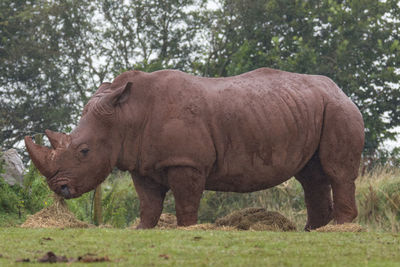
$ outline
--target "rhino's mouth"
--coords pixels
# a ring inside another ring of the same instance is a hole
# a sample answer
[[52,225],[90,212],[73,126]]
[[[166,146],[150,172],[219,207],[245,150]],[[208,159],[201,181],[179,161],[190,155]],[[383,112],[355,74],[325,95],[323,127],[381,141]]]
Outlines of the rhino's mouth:
[[66,199],[69,199],[77,197],[77,195],[74,189],[67,183],[63,182],[57,185],[57,191],[55,191],[56,193]]
[[66,199],[76,198],[82,195],[82,193],[78,192],[77,193],[76,187],[72,185],[70,179],[66,178],[58,178],[57,181],[57,185],[55,185],[55,190],[54,191],[59,195]]
[[71,189],[70,183],[70,179],[67,178],[59,175],[60,171],[56,171],[48,180],[48,184],[52,191],[66,199],[68,199],[72,198],[74,194],[72,193],[76,190]]
[[66,199],[68,199],[72,197],[69,189],[67,185],[61,185],[61,187],[59,188],[61,188],[60,192],[62,196]]
[[83,193],[81,189],[84,187],[80,184],[75,184],[76,180],[75,178],[70,176],[63,171],[59,170],[51,176],[51,177],[47,179],[48,184],[52,191],[56,193],[58,195],[66,199],[76,198],[81,196],[84,192]]

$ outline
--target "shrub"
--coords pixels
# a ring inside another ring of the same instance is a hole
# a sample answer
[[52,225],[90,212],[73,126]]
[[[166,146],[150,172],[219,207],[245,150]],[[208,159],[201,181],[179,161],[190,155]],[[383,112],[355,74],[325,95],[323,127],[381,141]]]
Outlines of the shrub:
[[400,169],[389,166],[381,166],[375,168],[357,181],[357,190],[356,197],[359,211],[358,220],[361,224],[367,225],[374,230],[382,230],[396,232],[400,232]]
[[47,206],[52,204],[53,201],[51,196],[52,192],[47,185],[46,178],[41,175],[32,163],[28,166],[28,171],[24,177],[24,190],[20,193],[22,193],[20,197],[24,202],[24,208],[30,213],[35,213]]
[[110,224],[116,227],[125,227],[131,224],[131,222],[139,216],[139,200],[133,185],[132,181],[129,176],[121,172],[117,172],[114,176],[109,178],[109,184],[106,183],[103,187],[103,198],[102,202],[103,212],[103,222],[106,224]]
[[18,195],[18,193],[20,190],[18,185],[11,186],[7,183],[5,182],[3,178],[0,177],[0,212],[11,213],[18,213],[19,211],[19,207],[20,199]]
[[[139,201],[131,179],[129,175],[118,171],[111,174],[102,185],[102,208],[103,224],[109,224],[115,227],[119,227],[120,228],[128,226],[139,216]],[[67,201],[70,210],[75,214],[78,219],[92,223],[93,223],[93,202],[94,192],[91,191],[76,199],[72,199]]]
[[92,215],[93,195],[94,195],[93,191],[92,191],[82,195],[81,197],[74,199],[68,200],[66,201],[69,208],[75,215],[79,220],[84,221],[91,223],[93,223]]
[[2,153],[0,150],[0,178],[2,178],[2,174],[5,172],[4,165],[4,160],[2,158]]

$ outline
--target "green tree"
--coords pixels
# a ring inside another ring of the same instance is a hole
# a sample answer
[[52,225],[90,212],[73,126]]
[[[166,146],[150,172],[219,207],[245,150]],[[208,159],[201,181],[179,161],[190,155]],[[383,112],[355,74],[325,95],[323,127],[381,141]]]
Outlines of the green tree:
[[196,23],[198,18],[197,14],[194,10],[202,7],[205,1],[201,0],[143,0],[117,1],[105,0],[101,2],[101,13],[104,17],[104,29],[101,36],[101,55],[105,58],[109,72],[115,75],[125,70],[136,69],[148,71],[158,70],[164,68],[171,68],[185,70],[190,70],[193,54],[201,44],[197,43],[195,38],[200,26]]
[[84,56],[90,48],[86,41],[90,25],[88,20],[93,9],[90,5],[82,1],[68,0],[55,1],[49,0],[2,0],[0,5],[0,143],[5,147],[10,147],[22,139],[24,135],[40,132],[47,128],[57,130],[66,129],[77,117],[80,107],[87,96],[87,85],[88,75],[83,71],[87,68]]

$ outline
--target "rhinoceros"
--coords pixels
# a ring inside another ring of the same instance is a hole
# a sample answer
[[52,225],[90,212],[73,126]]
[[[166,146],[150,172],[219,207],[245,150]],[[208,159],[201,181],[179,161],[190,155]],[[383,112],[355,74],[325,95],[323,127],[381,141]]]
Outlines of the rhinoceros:
[[163,202],[167,191],[171,190],[174,196],[178,226],[196,225],[199,203],[204,190],[239,192],[251,192],[266,189],[280,184],[294,176],[301,184],[304,190],[308,219],[305,228],[312,229],[323,226],[332,220],[339,224],[350,222],[358,215],[355,200],[355,180],[357,176],[364,142],[364,127],[362,117],[358,109],[346,95],[328,78],[323,76],[299,74],[265,68],[261,68],[241,75],[224,78],[210,78],[198,77],[175,70],[165,70],[148,73],[137,71],[128,71],[116,77],[112,83],[102,83],[85,107],[77,127],[69,134],[45,130],[52,148],[35,144],[30,137],[25,137],[26,147],[33,162],[46,178],[49,186],[53,191],[68,199],[77,197],[93,189],[103,181],[115,167],[121,170],[130,172],[140,201],[140,223],[138,228],[153,228],[157,223],[163,208]]

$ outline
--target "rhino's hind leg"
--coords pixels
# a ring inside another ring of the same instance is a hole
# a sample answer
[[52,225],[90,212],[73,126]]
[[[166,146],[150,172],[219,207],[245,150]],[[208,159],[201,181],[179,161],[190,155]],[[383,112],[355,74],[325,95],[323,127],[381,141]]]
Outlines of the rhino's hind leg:
[[339,224],[352,222],[357,216],[357,210],[355,198],[355,180],[358,175],[361,155],[364,143],[364,128],[362,118],[359,112],[352,103],[346,105],[343,104],[339,107],[332,104],[328,104],[325,111],[324,124],[320,141],[320,145],[318,153],[323,171],[327,174],[331,183],[333,196],[333,215],[335,222]]
[[329,180],[323,171],[317,153],[295,177],[302,185],[304,191],[307,210],[307,223],[304,230],[308,231],[323,226],[329,223],[333,219],[332,212],[333,208],[332,205],[331,188]]
[[139,177],[132,174],[132,177],[135,187],[137,193],[139,197],[140,205],[140,222],[136,229],[145,229],[152,228],[156,226],[160,217],[163,208],[163,204],[166,193],[169,189],[164,186],[154,182],[150,179],[146,177]]
[[200,202],[201,197],[205,187],[205,176],[195,169],[190,167],[170,167],[168,170],[168,183],[173,193],[175,200],[175,206],[178,226],[187,226],[192,225],[197,223],[198,210]]

